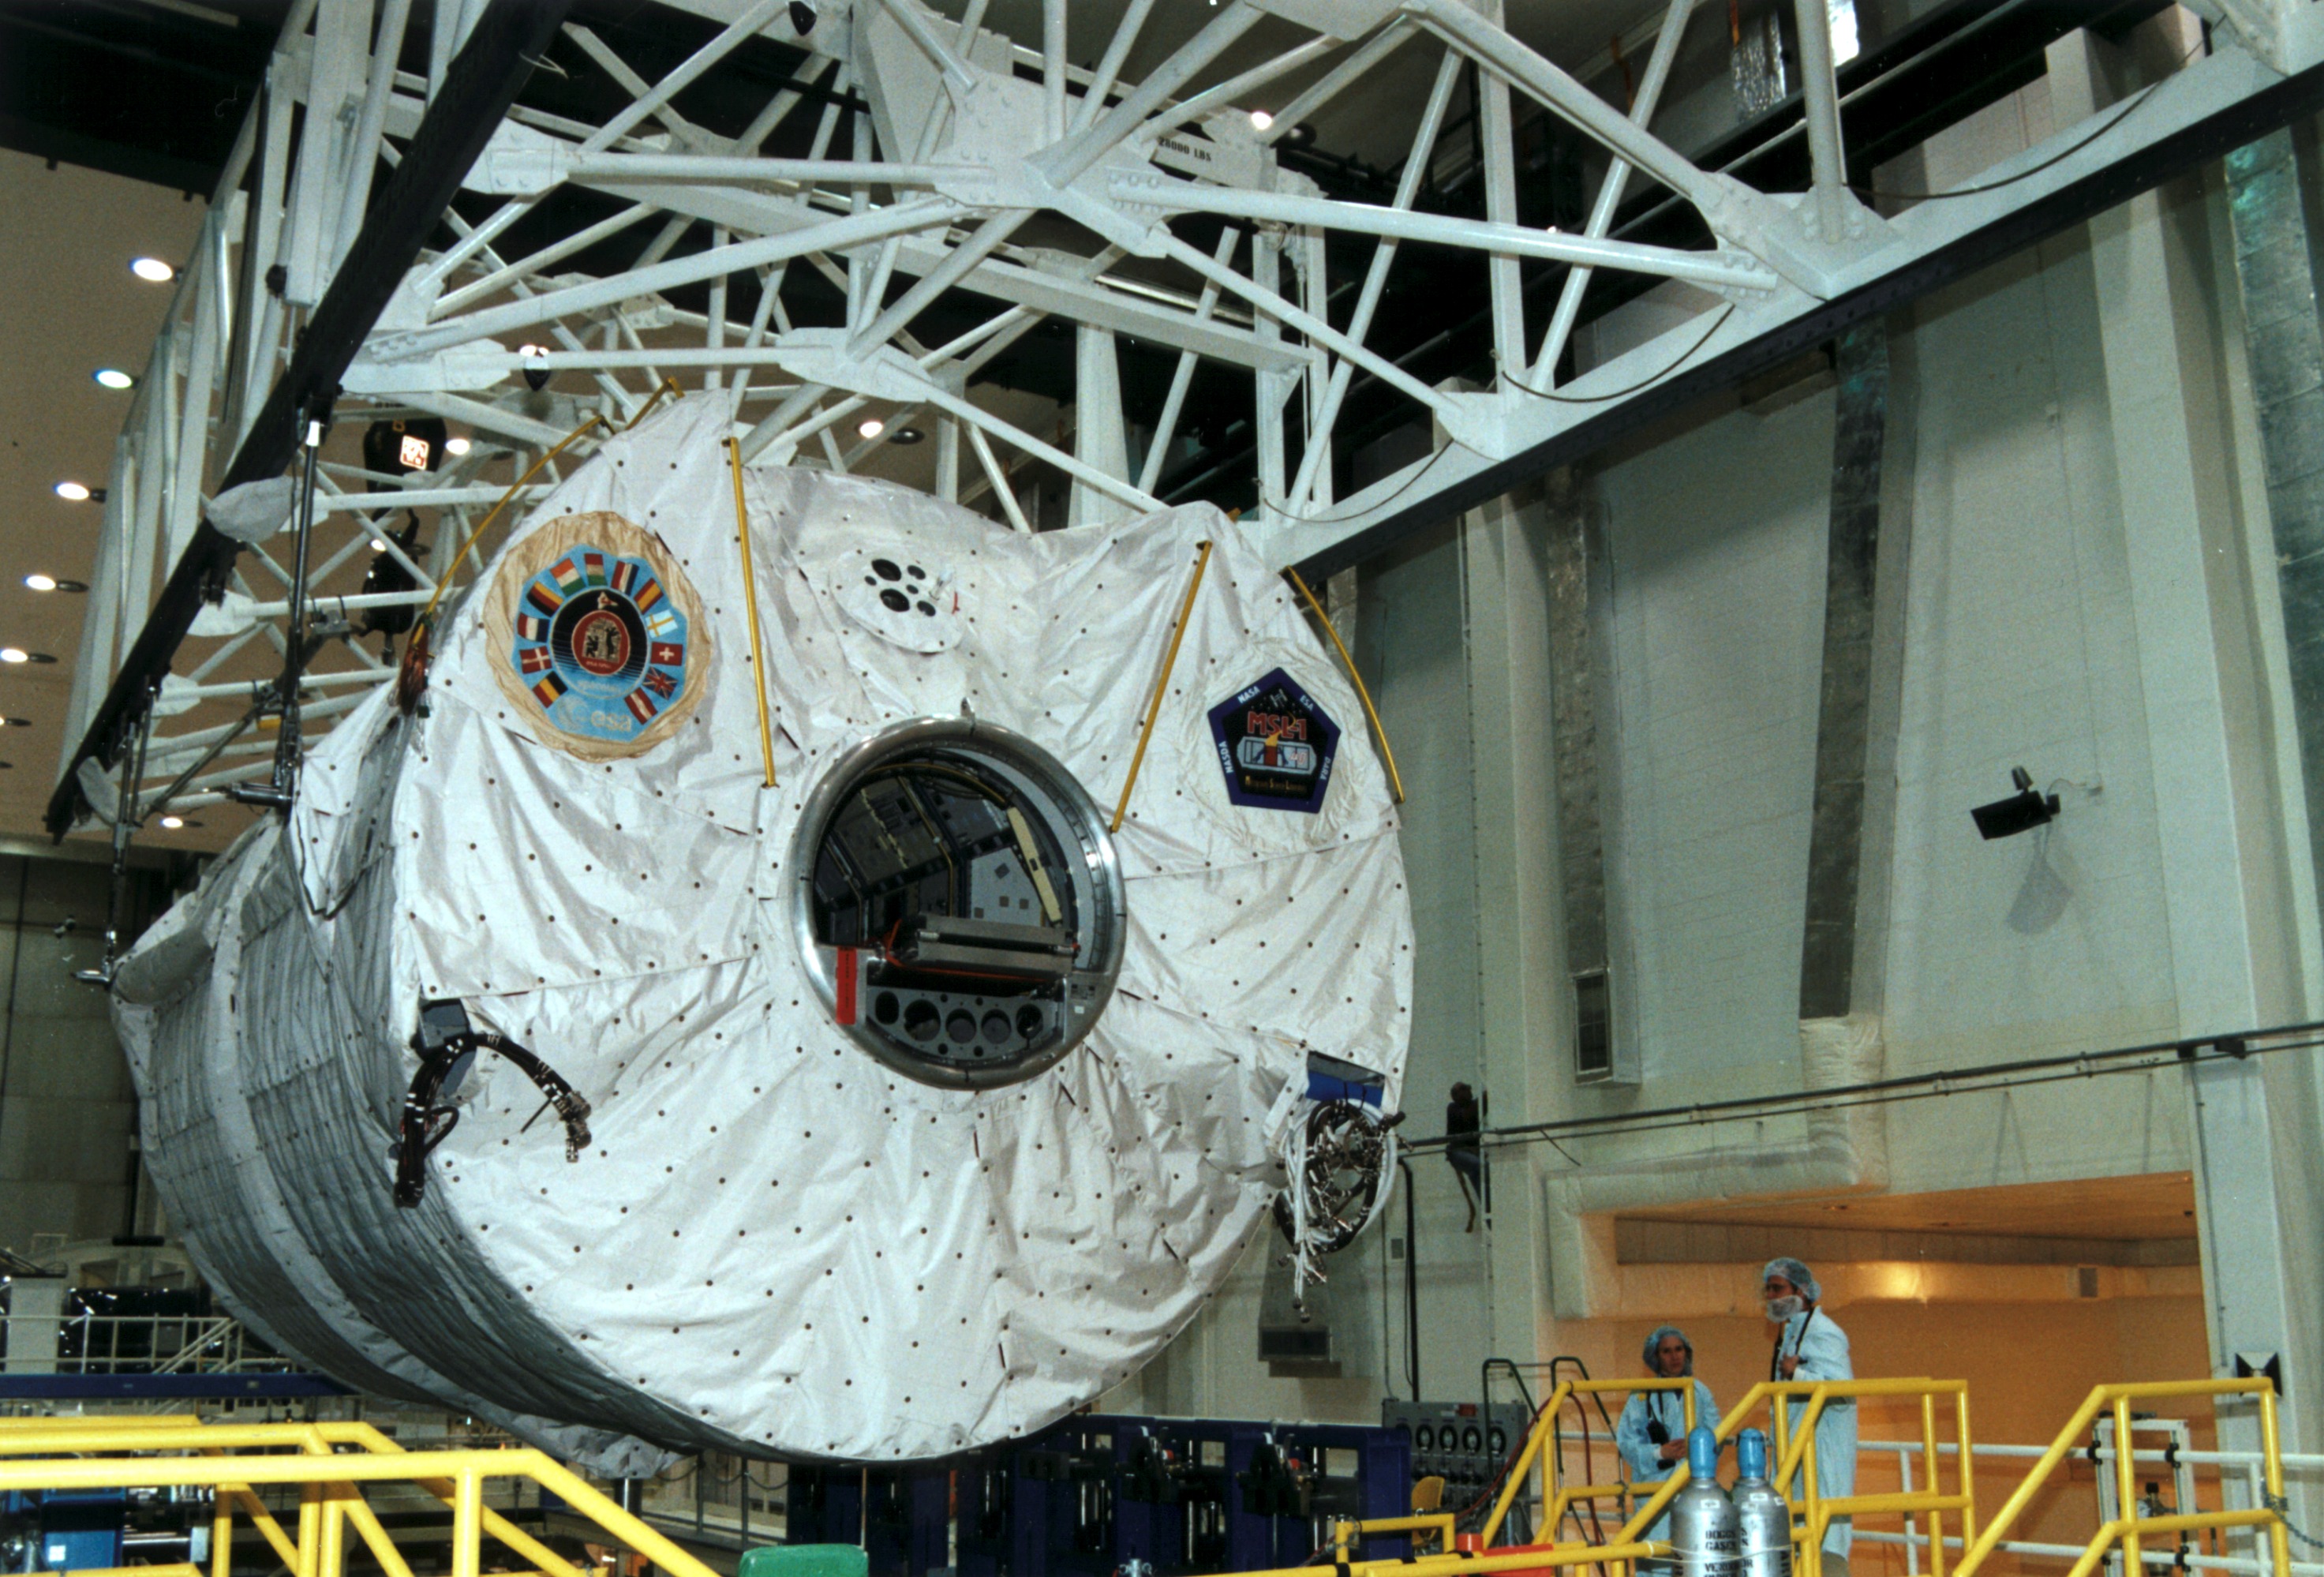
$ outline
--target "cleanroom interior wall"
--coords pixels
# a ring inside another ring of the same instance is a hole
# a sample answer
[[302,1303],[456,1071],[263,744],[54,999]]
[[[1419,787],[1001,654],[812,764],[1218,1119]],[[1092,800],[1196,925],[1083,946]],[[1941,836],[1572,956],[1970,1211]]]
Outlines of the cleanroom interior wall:
[[[1912,379],[1910,470],[1881,529],[1906,538],[1883,571],[1903,575],[1894,847],[1881,888],[1886,949],[1871,981],[1890,1075],[2141,1041],[2180,1032],[2157,814],[2119,461],[2149,419],[2109,397],[2106,312],[2122,306],[2080,231],[1966,281],[1889,325],[1898,377]],[[1629,1004],[1643,1031],[1647,1082],[1636,1091],[1576,1089],[1557,1076],[1523,1113],[1501,1090],[1495,1120],[1542,1119],[1799,1088],[1796,999],[1831,459],[1832,396],[1826,392],[1762,416],[1729,408],[1616,459],[1590,481],[1603,506],[1612,575],[1609,866],[1635,927]],[[1484,1065],[1480,1000],[1493,989],[1497,939],[1480,936],[1480,870],[1496,844],[1476,811],[1474,726],[1462,634],[1478,614],[1462,540],[1448,528],[1363,573],[1356,645],[1413,790],[1404,834],[1417,929],[1416,1008],[1407,1097],[1415,1134],[1435,1133],[1444,1091]],[[2180,1170],[2191,1164],[2184,1092],[2175,1075],[2102,1079],[1900,1105],[1887,1112],[1886,1185],[1900,1193]],[[2031,1440],[2055,1427],[2060,1399],[2102,1379],[2204,1371],[2201,1300],[2186,1290],[2100,1301],[2123,1334],[2059,1360],[2041,1307],[1868,1302],[1856,1315],[1888,1372],[1930,1372],[1924,1352],[1960,1353],[1960,1363],[2050,1362],[2043,1386],[1994,1370],[1991,1382],[2023,1401],[1987,1410],[1981,1436]],[[1418,1163],[1424,1390],[1465,1392],[1489,1342],[1491,1278],[1448,1169],[1434,1156]],[[1770,1188],[1804,1131],[1797,1120],[1538,1146],[1498,1160],[1499,1189],[1631,1168],[1659,1190],[1708,1141],[1762,1155]],[[1300,1409],[1298,1382],[1267,1382],[1254,1355],[1257,1255],[1204,1319],[1220,1399],[1280,1413]],[[1992,844],[1978,840],[1968,807],[2002,794],[2020,761],[2065,799],[2049,831]],[[1385,1319],[1370,1372],[1402,1379],[1402,1268],[1370,1238],[1340,1271]],[[2195,301],[2176,327],[2190,372],[2231,388],[2233,302]],[[1567,1318],[1544,1326],[1543,1352],[1593,1345],[1626,1372],[1637,1333]],[[2193,182],[2158,199],[2198,229],[2216,218],[2217,189]],[[2228,429],[2230,475],[2258,464],[2247,408]],[[1331,1394],[1332,1416],[1370,1412],[1345,1389]],[[1930,1337],[1974,1333],[1985,1356]],[[1582,1231],[1550,1210],[1546,1233]]]
[[5,1016],[0,1018],[0,1245],[24,1255],[67,1241],[102,1240],[134,1229],[128,1214],[135,1110],[129,1074],[115,1037],[104,992],[73,980],[73,973],[101,962],[108,878],[104,865],[13,854],[0,857],[0,920],[7,957],[0,964]]

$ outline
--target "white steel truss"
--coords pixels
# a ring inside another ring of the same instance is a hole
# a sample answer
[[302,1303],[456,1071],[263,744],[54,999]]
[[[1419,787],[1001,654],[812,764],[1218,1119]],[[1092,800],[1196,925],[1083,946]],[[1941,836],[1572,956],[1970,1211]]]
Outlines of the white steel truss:
[[[2205,0],[2211,50],[2135,96],[1944,194],[1884,217],[1849,189],[1827,0],[1796,0],[1809,189],[1771,194],[1692,162],[1654,134],[1657,106],[1689,25],[1726,25],[1674,0],[1625,114],[1499,24],[1499,0],[1224,0],[1133,81],[1123,74],[1157,19],[1157,0],[1126,0],[1096,38],[1081,37],[1065,0],[1042,0],[1040,39],[1019,43],[984,26],[985,0],[676,0],[718,29],[682,63],[650,80],[589,27],[567,24],[558,75],[594,71],[616,110],[593,123],[518,104],[462,180],[494,206],[446,216],[441,249],[422,253],[342,377],[341,421],[436,416],[469,430],[473,446],[421,475],[376,473],[328,450],[318,467],[313,559],[302,578],[269,542],[250,546],[150,696],[137,761],[93,790],[130,819],[199,805],[270,769],[268,690],[300,616],[327,642],[301,678],[296,724],[309,734],[395,671],[361,641],[364,614],[431,604],[469,535],[530,465],[594,415],[621,425],[672,385],[721,392],[757,463],[854,468],[909,419],[934,429],[936,490],[1028,528],[1011,472],[1030,458],[1067,477],[1077,521],[1150,511],[1199,367],[1225,368],[1250,388],[1256,505],[1244,516],[1284,562],[1337,567],[1379,530],[1506,484],[1511,467],[1739,348],[1815,326],[1970,237],[2319,69],[2324,9],[2305,0]],[[302,0],[281,35],[262,100],[242,129],[115,454],[66,737],[82,742],[235,454],[364,226],[375,174],[401,159],[486,0],[437,0],[422,73],[402,69],[411,0]],[[1401,251],[1425,246],[1476,261],[1496,373],[1485,387],[1430,384],[1380,348],[1379,311]],[[1339,201],[1279,156],[1295,129],[1361,95],[1400,56],[1425,61],[1432,87],[1395,138],[1406,150],[1387,201]],[[980,372],[1048,318],[1074,327],[1072,436],[1031,432],[975,396]],[[1623,273],[1692,286],[1694,314],[1625,353],[1583,367],[1568,357],[1591,278]],[[1543,228],[1518,217],[1517,124],[1545,114],[1596,152],[1596,195],[1581,228]],[[1333,438],[1357,384],[1404,401],[1434,446],[1393,474],[1353,490]],[[736,135],[712,133],[678,106],[761,39],[807,58]],[[1453,217],[1418,206],[1458,91],[1470,102],[1485,212]],[[1688,249],[1616,238],[1617,210],[1650,186],[1691,208],[1711,244]],[[1117,355],[1123,339],[1176,353],[1167,399],[1150,423],[1125,420]],[[1355,290],[1333,293],[1324,251],[1334,235],[1370,248]],[[939,300],[980,303],[982,316],[938,344],[914,335]],[[431,550],[408,552],[383,521],[412,510],[438,512]],[[796,321],[790,300],[803,282],[845,300],[839,322]],[[1528,316],[1523,267],[1571,265],[1550,304]],[[582,272],[576,261],[619,237],[650,238],[617,271]],[[366,596],[349,579],[383,558],[409,582]],[[559,193],[595,193],[587,216],[542,232]],[[896,410],[885,433],[857,439],[849,420],[870,406]],[[121,731],[96,746],[107,763],[133,755]],[[551,462],[511,503],[554,482]],[[1270,122],[1251,110],[1290,88]]]

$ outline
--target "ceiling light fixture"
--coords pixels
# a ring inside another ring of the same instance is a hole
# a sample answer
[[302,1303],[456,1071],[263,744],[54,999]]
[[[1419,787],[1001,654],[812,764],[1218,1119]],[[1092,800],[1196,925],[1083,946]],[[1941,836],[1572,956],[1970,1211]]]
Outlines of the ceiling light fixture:
[[32,719],[10,716],[0,719],[0,726],[14,727],[32,727]]
[[1271,127],[1274,118],[1270,112],[1264,110],[1253,110],[1250,115],[1250,123],[1255,129],[1264,131]]
[[59,583],[52,577],[44,574],[35,573],[25,576],[23,582],[27,587],[36,592],[47,593],[57,590]]
[[445,452],[455,456],[466,455],[471,449],[471,441],[466,437],[453,437],[447,439],[444,445]]
[[63,480],[54,484],[53,490],[57,496],[69,502],[86,502],[93,497],[92,492],[86,484],[75,480]]
[[[553,375],[550,368],[529,364],[521,369],[524,380],[530,388],[536,392],[543,391]],[[549,355],[547,347],[534,344],[520,346],[518,354],[529,363]]]
[[898,429],[890,437],[889,441],[891,445],[906,447],[922,442],[926,436],[923,430],[914,427],[908,426]]
[[22,664],[30,660],[31,654],[21,649],[7,647],[0,649],[0,662],[14,664]]
[[879,418],[867,418],[856,429],[862,438],[871,439],[879,438],[885,431],[885,423]]
[[179,830],[188,825],[183,817],[172,815],[160,817],[160,825],[166,830]]
[[129,390],[136,385],[136,378],[120,368],[102,367],[95,371],[92,375],[95,382],[106,388],[115,390]]
[[176,267],[162,260],[150,256],[139,256],[129,263],[130,271],[138,278],[152,283],[169,282],[176,277]]

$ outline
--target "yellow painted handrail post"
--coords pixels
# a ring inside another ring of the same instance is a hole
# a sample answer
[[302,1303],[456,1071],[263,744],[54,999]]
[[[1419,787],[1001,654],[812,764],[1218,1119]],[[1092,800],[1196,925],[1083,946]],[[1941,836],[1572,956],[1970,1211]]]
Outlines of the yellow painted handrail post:
[[2126,1394],[2116,1395],[2113,1404],[2114,1422],[2115,1470],[2119,1518],[2122,1525],[2125,1563],[2123,1569],[2127,1577],[2144,1577],[2142,1542],[2138,1531],[2140,1508],[2137,1499],[2132,1434],[2130,1398]]
[[765,788],[777,787],[767,689],[769,680],[762,645],[760,607],[755,594],[754,570],[745,500],[742,466],[738,440],[730,437],[727,441],[732,463],[732,475],[743,595],[746,609],[753,684],[762,749]]
[[456,1475],[454,1513],[452,1577],[479,1577],[482,1508],[482,1479],[475,1467],[463,1467]]
[[[1924,1480],[1932,1495],[1941,1492],[1941,1470],[1936,1449],[1934,1393],[1923,1393],[1922,1399],[1922,1416]],[[1944,1577],[1943,1516],[1941,1510],[1932,1508],[1923,1519],[1931,1555],[1931,1577]]]
[[298,1520],[297,1563],[293,1569],[296,1577],[318,1577],[318,1566],[320,1539],[320,1486],[309,1480],[300,1485],[300,1497]]
[[1801,1568],[1806,1577],[1821,1577],[1822,1544],[1829,1516],[1821,1508],[1814,1439],[1824,1397],[1821,1387],[1811,1397],[1803,1417],[1798,1425],[1801,1457],[1799,1471],[1805,1506],[1806,1534],[1801,1548]]
[[1168,682],[1213,545],[1211,540],[1201,541],[1194,573],[1179,611],[1113,816],[1108,833],[1118,833],[1122,827],[1134,785],[1167,691]]
[[[344,1556],[346,1520],[345,1503],[339,1485],[324,1486],[321,1505],[321,1536],[319,1545],[318,1563],[320,1577],[344,1577]],[[353,1486],[346,1486],[347,1492],[353,1494]]]
[[233,1534],[232,1501],[226,1492],[221,1488],[214,1493],[214,1511],[211,1534],[211,1577],[231,1577],[231,1554]]
[[1966,1503],[1962,1511],[1964,1551],[1977,1540],[1978,1530],[1976,1511],[1976,1486],[1972,1455],[1969,1395],[1964,1388],[1956,1394],[1957,1455],[1961,1493]]
[[2272,1384],[2264,1387],[2259,1395],[2264,1454],[2264,1480],[2270,1500],[2269,1509],[2273,1513],[2269,1530],[2275,1577],[2290,1577],[2290,1552],[2287,1526],[2282,1511],[2285,1493],[2280,1437],[2280,1427],[2276,1396]]
[[1379,748],[1396,804],[1404,804],[1406,796],[1397,764],[1374,704],[1351,657],[1328,615],[1296,567],[1286,567],[1286,574],[1328,635],[1357,694]]

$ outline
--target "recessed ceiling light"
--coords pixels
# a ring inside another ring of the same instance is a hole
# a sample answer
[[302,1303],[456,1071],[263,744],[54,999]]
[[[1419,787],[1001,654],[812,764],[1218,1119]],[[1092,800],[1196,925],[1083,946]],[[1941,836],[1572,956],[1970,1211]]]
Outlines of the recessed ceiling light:
[[115,390],[127,390],[135,386],[136,381],[134,376],[119,368],[106,367],[96,370],[92,375],[95,382],[106,388]]
[[54,578],[44,574],[34,573],[24,576],[23,583],[29,589],[44,593],[56,591],[58,584]]
[[160,825],[162,828],[170,830],[180,830],[187,825],[184,819],[177,816],[171,815],[160,817]]
[[875,438],[881,436],[885,430],[885,424],[883,420],[875,417],[866,419],[859,424],[857,430],[860,436],[867,439]]
[[177,272],[174,266],[164,261],[152,256],[141,256],[133,260],[129,265],[132,272],[140,279],[151,282],[168,282],[175,277]]
[[54,484],[53,490],[57,496],[70,502],[88,502],[92,496],[91,490],[85,484],[76,480],[63,480]]
[[0,647],[0,663],[15,664],[53,664],[57,659],[50,654],[30,651],[14,647]]
[[451,437],[445,441],[444,448],[447,453],[455,456],[461,456],[470,452],[471,441],[466,437]]
[[1264,131],[1271,127],[1274,118],[1270,112],[1263,110],[1253,110],[1249,116],[1254,129]]
[[922,429],[908,426],[898,429],[890,437],[889,442],[892,445],[908,447],[923,441],[926,435]]

